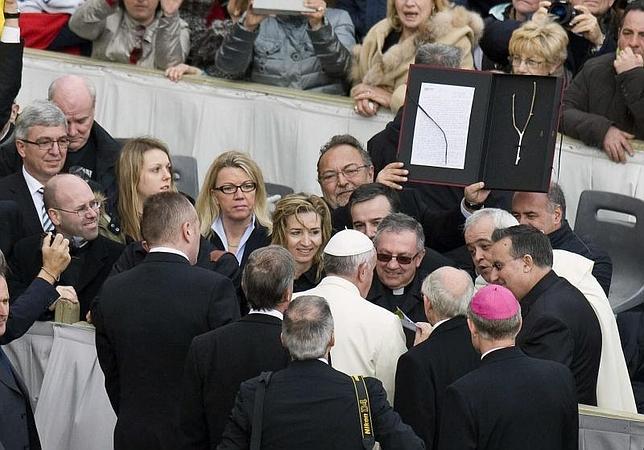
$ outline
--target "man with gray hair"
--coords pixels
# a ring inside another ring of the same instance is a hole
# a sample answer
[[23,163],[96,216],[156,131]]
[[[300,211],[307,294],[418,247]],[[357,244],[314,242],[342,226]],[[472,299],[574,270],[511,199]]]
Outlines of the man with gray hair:
[[20,209],[22,220],[22,237],[53,230],[53,225],[46,211],[43,198],[44,186],[52,177],[61,172],[65,161],[68,147],[70,142],[67,133],[67,125],[65,117],[61,110],[51,102],[43,101],[35,101],[30,106],[26,107],[16,122],[15,137],[17,150],[23,162],[23,166],[20,171],[0,179],[0,200],[11,200],[16,202]]
[[[377,259],[374,279],[370,290],[366,298],[373,303],[392,312],[401,311],[414,322],[424,322],[426,319],[421,291],[421,283],[425,276],[440,267],[453,265],[453,262],[434,250],[425,248],[425,240],[423,228],[417,220],[405,214],[399,213],[394,213],[385,217],[379,224],[373,241],[375,246]],[[406,332],[408,348],[412,346],[415,334]]]
[[450,407],[443,410],[438,450],[493,450],[497,449],[552,450],[578,450],[578,418],[574,379],[569,369],[560,363],[528,357],[515,344],[515,339],[522,325],[521,308],[511,291],[501,286],[490,285],[481,289],[472,299],[467,310],[467,324],[470,331],[472,344],[481,355],[481,366],[460,378],[447,388],[444,403]]
[[283,314],[291,300],[295,267],[295,263],[290,253],[282,246],[272,245],[255,250],[251,253],[245,266],[242,279],[242,286],[251,311],[238,321],[196,337],[191,344],[186,361],[183,379],[183,395],[181,407],[180,425],[182,442],[180,449],[213,448],[220,442],[226,421],[234,404],[234,400],[241,382],[256,376],[265,371],[286,368],[290,357],[280,342]]
[[469,302],[473,293],[473,284],[468,272],[451,267],[442,267],[429,274],[422,283],[422,295],[427,319],[433,328],[428,338],[412,348],[399,359],[396,374],[396,395],[394,407],[405,423],[409,424],[423,440],[427,449],[435,449],[438,443],[440,420],[445,393],[448,386],[456,380],[479,366],[479,357],[472,346],[465,316]]
[[[263,450],[324,450],[334,448],[349,450],[362,450],[368,442],[378,441],[383,449],[423,449],[422,442],[391,408],[382,385],[377,379],[366,377],[363,383],[329,366],[329,353],[336,341],[334,333],[334,317],[326,300],[316,295],[303,295],[292,301],[285,313],[282,328],[282,342],[291,355],[292,361],[287,368],[273,373],[265,373],[261,376],[242,383],[221,444],[217,448],[221,450],[248,449],[253,437]],[[262,411],[262,421],[257,423],[256,411]],[[359,393],[364,385],[366,395]],[[366,414],[369,421],[363,423]]]
[[335,368],[349,375],[375,376],[382,382],[391,402],[394,397],[394,384],[396,364],[399,356],[406,351],[405,339],[400,320],[392,313],[365,300],[372,282],[376,260],[375,250],[372,241],[365,235],[355,230],[343,230],[333,236],[324,249],[324,265],[327,276],[313,289],[295,294],[294,297],[305,295],[316,295],[326,298],[335,317],[336,337],[336,344],[331,354],[332,363]]
[[200,242],[199,219],[194,208],[182,194],[174,192],[161,192],[150,197],[144,202],[141,224],[142,234],[150,249],[143,262],[131,269],[107,279],[94,304],[92,315],[96,330],[96,346],[98,359],[105,376],[105,388],[117,418],[114,434],[114,450],[155,448],[168,450],[178,448],[179,427],[176,418],[179,412],[181,390],[176,388],[181,383],[186,355],[193,338],[239,318],[239,308],[234,287],[230,280],[212,271],[195,266]]

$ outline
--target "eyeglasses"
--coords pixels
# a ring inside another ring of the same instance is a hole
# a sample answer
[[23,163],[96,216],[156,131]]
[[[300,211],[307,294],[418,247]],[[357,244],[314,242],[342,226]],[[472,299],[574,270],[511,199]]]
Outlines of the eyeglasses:
[[96,200],[94,200],[76,210],[68,210],[60,208],[54,207],[50,208],[55,210],[72,214],[76,214],[79,218],[87,215],[90,210],[94,212],[99,212],[102,206],[100,202]]
[[327,171],[323,173],[318,177],[320,181],[325,184],[328,184],[339,181],[338,180],[340,173],[347,179],[353,179],[358,176],[358,175],[362,169],[370,167],[370,165],[360,165],[352,164],[345,167],[339,171]]
[[47,138],[39,139],[36,141],[31,141],[24,139],[17,139],[19,140],[32,145],[37,145],[41,151],[48,151],[52,149],[55,142],[58,146],[60,150],[65,150],[68,148],[70,141],[68,137],[63,137],[56,140],[51,139]]
[[401,265],[407,265],[411,263],[420,253],[416,253],[415,255],[411,256],[393,255],[381,253],[377,253],[376,257],[378,261],[385,263],[389,263],[393,258]]
[[253,182],[247,182],[240,185],[227,184],[222,186],[213,188],[213,190],[219,191],[223,193],[228,195],[235,194],[239,188],[244,193],[252,192],[256,190],[257,184]]
[[527,68],[531,69],[535,69],[541,67],[546,61],[537,61],[533,59],[528,58],[524,58],[517,56],[510,56],[508,59],[512,66],[517,67],[524,63]]

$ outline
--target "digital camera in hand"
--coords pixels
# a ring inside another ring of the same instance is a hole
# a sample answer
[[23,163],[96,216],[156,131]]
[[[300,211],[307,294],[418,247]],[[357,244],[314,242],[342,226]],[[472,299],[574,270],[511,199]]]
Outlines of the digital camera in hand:
[[572,4],[566,1],[553,1],[548,9],[548,13],[553,17],[555,22],[559,24],[565,28],[570,28],[570,23],[573,18],[580,14],[574,7]]

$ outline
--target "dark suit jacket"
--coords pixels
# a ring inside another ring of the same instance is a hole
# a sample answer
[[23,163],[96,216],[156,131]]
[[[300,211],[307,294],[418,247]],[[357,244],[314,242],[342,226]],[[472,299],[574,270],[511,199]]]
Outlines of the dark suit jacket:
[[485,356],[480,367],[461,378],[448,387],[444,402],[449,408],[444,409],[441,422],[439,450],[466,450],[470,449],[485,450],[578,450],[578,419],[574,380],[568,369],[559,363],[530,358],[514,346],[497,350]]
[[[111,270],[114,263],[119,257],[123,250],[124,246],[99,235],[95,240],[88,242],[82,250],[82,255],[76,256],[72,250],[72,261],[70,265],[60,276],[59,285],[70,285],[74,287],[80,303],[80,320],[84,319],[93,301]],[[41,251],[42,239],[40,235],[34,235],[23,239],[16,244],[9,263],[11,270],[7,278],[10,291],[14,295],[20,295],[37,275],[42,265],[42,255]],[[80,266],[77,280],[70,280],[71,264],[79,264]]]
[[20,237],[23,237],[42,233],[43,231],[39,216],[39,212],[37,211],[25,180],[21,172],[19,172],[0,179],[0,200],[12,200],[17,203],[21,214],[22,228]]
[[594,261],[593,271],[591,271],[608,297],[612,276],[612,262],[610,256],[604,251],[593,244],[587,239],[583,239],[573,232],[566,219],[564,220],[560,228],[554,231],[548,235],[550,241],[553,249],[557,249],[566,250],[583,256]]
[[5,345],[16,339],[20,338],[24,333],[26,333],[36,320],[48,311],[48,307],[60,296],[53,286],[41,278],[35,278],[27,288],[20,296],[14,295],[10,292],[10,310],[5,332],[0,338],[0,345]]
[[[1,348],[0,349],[0,447],[7,450],[20,449],[40,450],[41,446],[30,403],[28,391]],[[11,376],[9,372],[5,368],[11,370]]]
[[550,271],[520,301],[522,309],[523,324],[515,342],[528,356],[556,361],[569,367],[575,378],[579,403],[597,406],[596,387],[600,358],[602,337],[598,321],[593,309],[581,292],[563,278],[557,276],[554,271]]
[[424,441],[427,449],[434,449],[438,446],[440,420],[445,395],[448,385],[480,366],[480,356],[473,348],[465,316],[457,316],[441,324],[434,330],[426,341],[412,348],[399,359],[396,372],[396,392],[394,407],[405,423],[409,424]]
[[286,367],[290,359],[287,351],[282,347],[280,339],[282,320],[266,314],[249,314],[238,321],[197,337],[193,340],[188,353],[184,372],[180,427],[182,440],[180,449],[215,449],[219,443],[241,382],[259,375],[264,371],[275,371]]
[[10,257],[13,246],[22,236],[23,231],[22,220],[22,215],[18,204],[12,200],[2,200],[0,203],[0,249],[6,258]]
[[23,43],[8,43],[0,42],[0,61],[3,61],[0,65],[0,130],[7,123],[10,117],[12,104],[17,95],[21,87],[22,67]]
[[96,345],[99,362],[105,374],[106,390],[117,416],[114,438],[115,449],[177,449],[177,444],[180,385],[186,356],[192,339],[196,336],[238,319],[239,313],[234,288],[231,281],[211,271],[190,265],[181,255],[154,252],[147,255],[145,261],[132,269],[106,280],[93,309],[93,316],[96,327]]
[[[317,360],[293,361],[286,369],[274,373],[265,394],[261,449],[266,450],[363,450],[360,421],[355,389],[350,377]],[[423,443],[389,406],[382,384],[375,378],[366,377],[365,381],[369,395],[375,439],[381,443],[383,449],[424,449]],[[231,415],[218,450],[249,449],[254,400],[259,378],[255,378],[241,384]]]

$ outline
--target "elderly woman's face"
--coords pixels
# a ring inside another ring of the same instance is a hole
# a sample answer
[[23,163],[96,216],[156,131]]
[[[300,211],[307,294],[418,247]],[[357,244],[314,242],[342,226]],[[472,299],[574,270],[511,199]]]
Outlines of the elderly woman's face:
[[[225,167],[218,172],[215,185],[212,189],[212,194],[221,211],[221,215],[226,218],[233,221],[244,221],[248,219],[254,211],[256,191],[256,185],[254,181],[245,171],[240,168],[234,167]],[[230,193],[222,192],[222,189],[233,189],[236,188],[234,192]],[[243,191],[248,189],[248,193]]]
[[522,75],[537,75],[546,76],[550,75],[554,72],[552,65],[547,63],[543,58],[537,56],[517,55],[511,55],[510,59],[512,66],[512,73]]
[[395,8],[404,30],[415,32],[420,25],[427,21],[431,15],[434,8],[433,0],[395,0]]

